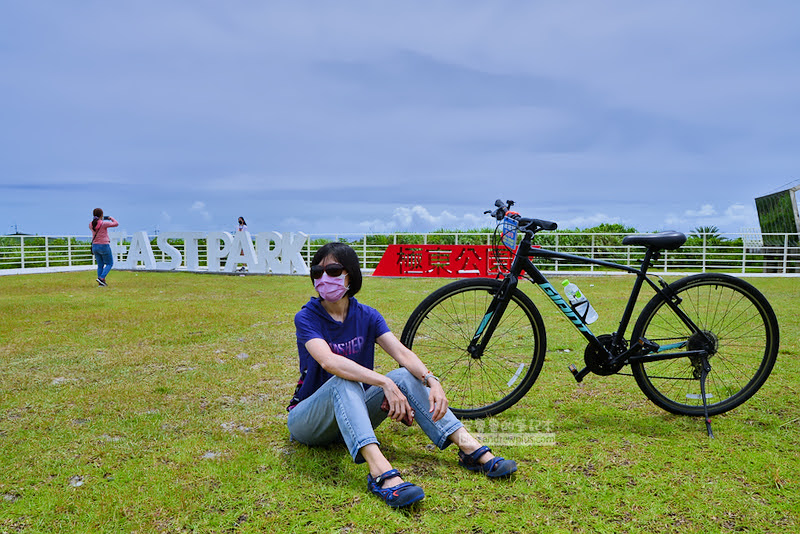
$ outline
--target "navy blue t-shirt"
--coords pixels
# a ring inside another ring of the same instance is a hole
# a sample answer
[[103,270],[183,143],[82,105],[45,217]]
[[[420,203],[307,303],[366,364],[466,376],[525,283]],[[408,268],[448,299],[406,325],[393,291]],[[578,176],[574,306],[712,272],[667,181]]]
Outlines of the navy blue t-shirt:
[[306,349],[305,345],[310,339],[320,338],[327,342],[333,352],[352,360],[369,369],[374,368],[374,351],[377,338],[390,331],[385,321],[378,311],[371,307],[359,303],[356,299],[351,297],[347,316],[343,323],[334,320],[322,306],[319,298],[312,298],[295,316],[295,322],[299,362],[300,378],[294,395],[287,410],[291,410],[298,403],[316,392],[332,375],[324,370]]

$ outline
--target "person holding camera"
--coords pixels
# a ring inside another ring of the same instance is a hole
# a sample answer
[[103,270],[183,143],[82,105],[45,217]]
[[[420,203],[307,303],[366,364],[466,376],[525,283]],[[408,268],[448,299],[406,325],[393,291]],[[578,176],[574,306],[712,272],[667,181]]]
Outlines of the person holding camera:
[[92,231],[91,249],[97,263],[97,281],[100,287],[107,287],[106,278],[113,265],[113,255],[110,244],[110,239],[108,235],[108,228],[116,227],[120,224],[113,217],[105,216],[102,208],[97,208],[93,210],[93,219],[89,226]]

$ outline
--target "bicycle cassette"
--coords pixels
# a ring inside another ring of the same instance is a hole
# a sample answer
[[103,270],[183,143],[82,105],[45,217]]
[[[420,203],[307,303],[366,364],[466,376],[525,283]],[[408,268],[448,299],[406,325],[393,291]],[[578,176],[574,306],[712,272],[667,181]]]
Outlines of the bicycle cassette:
[[603,376],[611,375],[616,373],[625,366],[625,361],[612,361],[609,357],[608,353],[615,356],[624,352],[627,348],[627,343],[623,340],[617,346],[613,342],[613,336],[609,334],[598,336],[598,340],[607,351],[601,351],[591,344],[587,346],[584,355],[584,359],[586,366],[592,373]]

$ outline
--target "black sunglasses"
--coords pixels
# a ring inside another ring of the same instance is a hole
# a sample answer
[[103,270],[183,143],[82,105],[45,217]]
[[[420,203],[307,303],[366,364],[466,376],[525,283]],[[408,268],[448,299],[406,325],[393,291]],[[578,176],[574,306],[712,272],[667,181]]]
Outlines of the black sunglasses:
[[314,279],[318,279],[322,277],[323,272],[327,274],[332,277],[336,277],[341,276],[345,268],[341,264],[335,263],[331,263],[324,267],[320,265],[315,265],[310,268],[311,278]]

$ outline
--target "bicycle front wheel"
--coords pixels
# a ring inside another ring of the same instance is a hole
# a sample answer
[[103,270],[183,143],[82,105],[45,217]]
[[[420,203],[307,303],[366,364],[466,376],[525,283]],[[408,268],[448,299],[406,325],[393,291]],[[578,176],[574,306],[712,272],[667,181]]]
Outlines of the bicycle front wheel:
[[545,358],[546,342],[544,325],[540,314],[530,298],[517,288],[513,292],[507,307],[482,354],[475,357],[469,353],[468,348],[501,285],[500,281],[492,279],[467,279],[453,282],[439,289],[427,297],[413,312],[406,324],[400,340],[409,348],[415,351],[440,379],[452,410],[457,417],[471,419],[495,415],[511,407],[525,395],[539,375]]
[[[779,343],[779,328],[774,312],[765,297],[749,283],[737,278],[720,274],[705,273],[684,278],[672,283],[666,291],[701,331],[702,335],[694,334],[658,294],[644,308],[633,330],[632,339],[644,338],[676,352],[700,349],[709,350],[708,361],[711,367],[706,380],[706,399],[709,415],[719,414],[735,408],[753,396],[767,379],[776,361]],[[632,372],[640,388],[652,402],[671,413],[701,417],[704,412],[700,386],[701,362],[699,357],[678,357],[680,358],[632,364]]]

